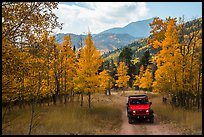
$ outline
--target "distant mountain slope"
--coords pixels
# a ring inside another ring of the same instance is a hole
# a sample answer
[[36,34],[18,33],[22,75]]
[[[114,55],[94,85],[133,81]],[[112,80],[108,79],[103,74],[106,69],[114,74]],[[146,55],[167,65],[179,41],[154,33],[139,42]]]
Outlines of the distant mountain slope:
[[[150,32],[149,22],[150,24],[153,20],[153,18],[150,19],[141,21],[133,22],[129,24],[122,28],[113,28],[102,32],[98,34],[94,34],[92,35],[94,43],[98,50],[99,50],[103,53],[104,52],[108,52],[116,49],[121,48],[125,46],[133,41],[143,38],[148,37],[150,34],[149,30]],[[72,38],[72,45],[76,47],[77,49],[80,47],[80,43],[82,43],[83,46],[84,44],[84,37],[85,39],[86,35],[78,35],[69,33],[63,34],[65,33],[60,33],[54,36],[56,36],[56,42],[61,44],[65,35],[69,35],[70,34]]]
[[153,18],[150,18],[150,19],[134,22],[133,22],[129,24],[124,27],[118,28],[112,28],[104,31],[98,34],[110,33],[121,34],[125,34],[125,33],[134,36],[132,37],[143,38],[148,37],[150,35],[150,31],[151,29],[149,25],[149,22],[150,24],[153,20]]
[[121,48],[133,41],[137,39],[132,36],[128,34],[116,34],[110,33],[106,33],[104,34],[99,34],[94,36],[93,39],[94,43],[97,48],[103,52],[106,52],[114,50],[118,48]]
[[[105,33],[106,34],[101,34],[93,35],[93,41],[98,50],[99,50],[103,53],[104,52],[106,52],[114,50],[118,48],[121,48],[133,41],[137,39],[132,36],[128,34],[121,34]],[[56,42],[61,44],[63,41],[64,36],[69,35],[71,35],[72,41],[72,45],[76,47],[78,49],[80,46],[81,41],[83,46],[84,46],[84,37],[85,39],[86,35],[79,35],[67,33],[67,34],[60,33],[56,35]]]
[[[145,51],[149,50],[151,56],[153,56],[159,52],[161,50],[159,49],[155,49],[151,46],[148,43],[148,41],[149,37],[145,37],[147,38],[140,39],[132,42],[126,45],[128,47],[132,49],[133,53],[133,58],[135,59],[139,59],[143,56]],[[186,30],[185,35],[190,35],[191,32],[196,30],[200,30],[200,38],[202,35],[202,25],[198,26],[195,26],[196,22],[200,22],[198,23],[202,24],[202,18],[200,17],[194,20],[190,21],[189,21],[185,23]],[[124,47],[111,51],[102,55],[105,59],[106,60],[108,60],[113,59],[115,63],[116,62],[117,62],[119,56],[122,50],[125,46]]]

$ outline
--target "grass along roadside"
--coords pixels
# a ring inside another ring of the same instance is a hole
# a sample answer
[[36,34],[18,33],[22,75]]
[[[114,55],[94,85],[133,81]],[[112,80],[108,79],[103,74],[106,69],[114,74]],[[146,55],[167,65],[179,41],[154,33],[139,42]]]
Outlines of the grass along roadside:
[[152,99],[153,104],[152,107],[155,113],[161,117],[161,118],[167,122],[170,122],[175,124],[176,126],[181,128],[183,133],[181,134],[194,135],[201,135],[202,133],[202,112],[199,112],[191,110],[186,110],[182,108],[174,107],[173,107],[169,104],[164,104],[162,101],[162,97],[159,96]]
[[[120,102],[120,98],[114,96],[106,96],[102,94],[95,94],[92,98],[92,108],[88,110],[88,104],[86,104],[87,100],[85,96],[84,103],[84,107],[80,108],[80,103],[74,102],[76,103],[69,103],[66,105],[49,106],[37,107],[36,109],[39,115],[35,120],[39,123],[34,130],[33,128],[32,134],[39,135],[58,135],[81,134],[85,135],[98,134],[96,135],[105,134],[115,134],[119,129],[122,122],[121,115],[121,111],[122,113]],[[29,128],[29,123],[31,115],[31,108],[23,110],[15,110],[11,113],[5,116],[8,119],[12,119],[8,126],[2,132],[3,135],[24,135],[28,134]],[[3,121],[1,126],[6,127],[5,122]],[[117,103],[119,105],[116,105],[116,101]]]

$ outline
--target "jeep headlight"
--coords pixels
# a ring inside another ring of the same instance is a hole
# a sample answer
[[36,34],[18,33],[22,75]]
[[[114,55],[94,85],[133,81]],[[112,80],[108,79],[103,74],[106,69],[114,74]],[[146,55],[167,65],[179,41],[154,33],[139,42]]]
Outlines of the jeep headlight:
[[133,113],[136,113],[135,109],[134,111],[133,109]]
[[147,114],[149,111],[150,110],[146,110]]

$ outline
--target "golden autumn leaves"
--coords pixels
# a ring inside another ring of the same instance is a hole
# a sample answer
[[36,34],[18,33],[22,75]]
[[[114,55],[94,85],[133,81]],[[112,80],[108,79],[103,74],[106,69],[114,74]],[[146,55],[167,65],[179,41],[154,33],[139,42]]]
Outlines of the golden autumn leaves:
[[76,71],[77,75],[78,76],[74,78],[75,84],[75,90],[79,92],[92,93],[98,91],[99,87],[98,76],[97,72],[103,60],[100,57],[100,53],[93,44],[93,42],[89,33],[87,38],[85,38],[85,43],[86,45],[80,49],[80,58],[78,58],[78,62],[76,63],[77,67]]
[[[24,48],[23,52],[17,48],[13,46],[3,46],[4,55],[3,58],[3,97],[3,102],[12,102],[16,100],[27,101],[31,100],[31,95],[37,98],[46,98],[51,96],[55,94],[67,95],[71,95],[75,92],[82,94],[80,95],[86,94],[90,96],[95,92],[99,92],[104,93],[108,88],[110,89],[113,85],[113,78],[108,74],[107,70],[104,70],[98,74],[98,70],[103,61],[99,52],[94,45],[90,33],[85,40],[85,46],[80,49],[78,53],[74,53],[71,46],[72,46],[71,36],[65,36],[62,44],[57,44],[54,36],[49,36],[47,32],[43,33],[39,44],[37,48],[37,52],[35,54],[32,50],[36,48],[30,47]],[[119,73],[126,77],[126,73],[122,72],[123,67],[119,69]],[[128,79],[124,83],[120,81],[120,86],[127,86]],[[119,79],[123,78],[119,76]]]
[[129,82],[130,76],[127,75],[127,72],[128,68],[125,64],[124,62],[120,62],[120,64],[117,70],[118,70],[118,73],[115,75],[118,76],[118,80],[116,80],[116,86],[120,88],[127,87],[128,85],[127,84],[128,80]]
[[135,77],[134,86],[138,86],[140,89],[148,89],[152,88],[153,77],[150,66],[149,64],[144,72],[144,66],[142,66],[140,67],[140,71],[139,75],[136,75]]
[[152,86],[153,87],[153,91],[158,92],[170,92],[174,94],[180,94],[196,95],[200,94],[199,87],[203,84],[200,80],[201,76],[200,67],[202,63],[200,59],[202,54],[201,50],[202,44],[202,40],[200,37],[202,34],[202,29],[198,29],[199,27],[199,20],[194,21],[191,28],[185,28],[183,22],[179,22],[178,25],[176,19],[169,18],[165,21],[161,21],[161,19],[157,18],[149,25],[152,27],[153,37],[148,42],[155,48],[161,48],[160,52],[156,55],[156,59],[157,69],[155,73],[155,79]]
[[140,67],[140,73],[135,76],[134,86],[138,86],[140,88],[144,89],[148,89],[152,88],[154,92],[167,92],[171,93],[175,95],[180,94],[186,94],[195,96],[201,93],[201,88],[202,83],[200,80],[202,76],[201,71],[201,66],[202,62],[201,58],[202,52],[201,48],[202,46],[202,41],[201,37],[202,33],[202,29],[198,29],[202,23],[200,18],[192,22],[191,28],[184,26],[184,22],[177,22],[176,18],[170,18],[170,17],[164,20],[157,18],[156,17],[150,25],[151,29],[152,28],[151,32],[152,34],[148,42],[152,47],[156,49],[161,49],[154,57],[154,65],[155,63],[157,68],[153,78],[151,67],[148,65],[145,71],[143,66]]

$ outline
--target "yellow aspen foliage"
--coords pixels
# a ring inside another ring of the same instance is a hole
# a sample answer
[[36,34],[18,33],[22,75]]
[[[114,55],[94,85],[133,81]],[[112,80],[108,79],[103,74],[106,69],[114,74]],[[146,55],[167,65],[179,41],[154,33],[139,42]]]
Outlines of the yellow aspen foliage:
[[71,36],[70,35],[68,36],[64,36],[64,40],[61,46],[62,49],[60,55],[62,56],[61,58],[61,62],[62,62],[61,66],[62,72],[61,70],[62,76],[62,82],[63,84],[61,85],[63,93],[67,93],[71,92],[74,88],[74,84],[73,79],[76,74],[76,68],[75,70],[76,66],[75,63],[76,59],[74,51],[73,51],[71,46],[72,46]]
[[128,76],[127,73],[128,68],[125,64],[124,62],[120,62],[119,67],[118,67],[116,76],[118,76],[118,80],[116,80],[116,82],[115,86],[119,87],[120,88],[127,87],[127,82],[128,82],[130,78],[129,74]]
[[148,40],[148,44],[152,45],[154,48],[159,48],[160,46],[160,42],[162,42],[163,41],[165,32],[167,27],[166,26],[166,22],[161,19],[158,17],[154,18],[154,19],[152,23],[150,23],[150,27],[153,29],[149,32],[152,33],[150,39]]
[[144,67],[143,64],[140,68],[139,73],[139,74],[140,79],[143,75],[144,71]]
[[144,74],[140,80],[140,84],[139,87],[145,89],[150,89],[152,86],[153,79],[151,69],[150,71],[150,66],[148,65],[146,69]]
[[138,86],[139,88],[140,84],[140,78],[137,74],[135,77],[135,80],[133,86]]
[[112,83],[112,77],[110,76],[106,70],[102,70],[104,71],[100,72],[99,76],[100,86],[101,91],[105,91],[109,88],[110,89],[111,88],[113,84]]
[[25,52],[20,51],[18,48],[9,44],[10,45],[1,45],[3,46],[2,53],[2,96],[3,101],[8,102],[6,101],[11,101],[11,102],[16,100],[19,99],[19,93],[21,94],[20,97],[24,96],[24,91],[26,87],[26,86],[24,83],[24,78],[29,76],[29,73],[30,67],[28,62],[30,62],[30,54]]
[[137,75],[135,76],[135,80],[133,85],[136,86],[138,86],[140,89],[141,85],[140,87],[141,83],[141,78],[143,77],[144,73],[144,67],[145,66],[141,65],[139,71],[139,75]]
[[[2,5],[2,41],[7,41],[11,43],[19,45],[20,44],[27,45],[27,46],[35,42],[42,36],[43,30],[48,30],[49,32],[53,29],[57,27],[61,28],[61,24],[57,21],[57,17],[53,12],[52,10],[57,8],[58,3],[56,2],[3,2]],[[15,39],[19,39],[19,37],[23,37],[23,41],[18,41]]]
[[[196,93],[195,95],[199,93],[198,89],[202,83],[200,80],[201,76],[201,72],[199,67],[201,66],[202,62],[199,58],[201,57],[201,51],[198,45],[202,45],[199,36],[201,30],[196,30],[195,26],[191,28],[185,30],[185,28],[181,28],[181,25],[177,26],[176,19],[167,18],[169,19],[166,22],[166,30],[164,34],[164,39],[160,43],[161,50],[156,57],[157,69],[155,73],[155,80],[153,83],[153,92],[170,92],[174,94],[174,95],[181,94],[183,95]],[[181,32],[192,30],[187,36]],[[200,83],[200,85],[196,85],[196,83]],[[157,43],[156,39],[154,43]],[[199,24],[194,24],[197,25]]]
[[160,42],[157,40],[155,40],[152,44],[155,49],[156,47],[156,49],[160,47],[161,47],[161,42]]
[[[173,90],[174,91],[178,90],[179,86],[179,79],[177,78],[180,78],[181,70],[179,63],[180,59],[181,59],[179,54],[178,53],[178,49],[180,45],[178,39],[178,33],[176,27],[176,20],[174,19],[169,19],[167,24],[167,28],[165,33],[164,35],[165,37],[161,44],[161,46],[162,50],[157,54],[157,58],[156,62],[157,64],[157,68],[158,68],[155,73],[155,78],[156,82],[153,83],[153,91],[167,91],[167,89],[171,91]],[[176,77],[176,81],[175,79]]]
[[2,5],[2,54],[3,52],[2,61],[2,71],[3,77],[2,82],[3,86],[2,91],[3,102],[10,102],[18,100],[18,101],[22,102],[25,100],[29,100],[31,94],[41,95],[41,89],[48,89],[46,88],[41,88],[46,85],[44,85],[46,67],[45,63],[50,64],[45,61],[45,54],[44,52],[47,45],[48,47],[47,40],[48,35],[54,28],[62,26],[57,22],[57,16],[51,11],[57,7],[58,3],[44,2],[3,2]]
[[48,31],[44,31],[44,33],[43,33],[40,45],[43,47],[41,51],[41,57],[43,57],[44,61],[44,70],[43,75],[44,75],[41,86],[41,91],[44,97],[48,97],[52,95],[52,93],[55,93],[55,80],[54,75],[55,75],[53,66],[54,52],[54,48],[55,40],[54,36],[48,36],[50,35],[46,32]]
[[87,38],[85,38],[85,47],[82,47],[80,51],[80,58],[79,56],[78,61],[76,64],[77,67],[76,72],[77,75],[74,77],[75,87],[74,85],[75,91],[85,93],[93,93],[98,91],[99,90],[100,82],[98,82],[98,78],[99,78],[97,73],[100,66],[103,60],[100,56],[100,51],[98,51],[93,43],[92,38],[90,33],[89,33]]

